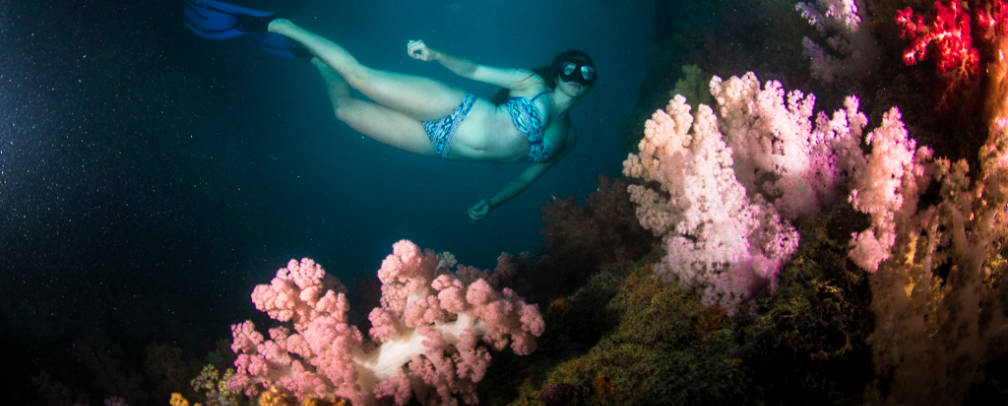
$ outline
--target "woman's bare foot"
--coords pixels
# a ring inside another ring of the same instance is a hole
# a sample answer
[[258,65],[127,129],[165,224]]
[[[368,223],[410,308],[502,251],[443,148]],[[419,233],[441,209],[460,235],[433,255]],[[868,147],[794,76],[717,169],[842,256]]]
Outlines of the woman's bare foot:
[[285,32],[284,30],[289,27],[294,26],[293,22],[286,18],[278,18],[269,22],[267,29],[268,32],[277,33],[281,34]]

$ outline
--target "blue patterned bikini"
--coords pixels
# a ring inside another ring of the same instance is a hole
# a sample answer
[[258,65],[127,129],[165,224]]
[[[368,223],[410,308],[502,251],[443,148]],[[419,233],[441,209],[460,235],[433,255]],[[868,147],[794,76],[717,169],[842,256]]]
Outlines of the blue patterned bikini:
[[549,146],[544,143],[543,124],[541,112],[537,109],[534,103],[536,99],[548,92],[544,91],[539,93],[530,99],[523,97],[511,97],[505,105],[517,130],[524,135],[529,143],[529,148],[528,159],[532,162],[544,162],[549,160],[552,156],[553,152]]
[[462,102],[456,110],[448,115],[439,119],[423,122],[423,126],[431,142],[435,152],[443,159],[449,159],[449,155],[452,139],[459,125],[467,115],[476,101],[476,96],[470,93],[465,93]]
[[[535,100],[548,92],[544,91],[529,99],[524,97],[511,97],[504,105],[508,111],[517,130],[524,135],[529,143],[528,159],[532,162],[546,162],[554,155],[552,149],[544,143],[542,114],[534,105]],[[423,122],[424,128],[431,142],[435,152],[443,159],[448,159],[452,140],[459,124],[464,120],[475,102],[476,98],[472,93],[466,93],[459,107],[452,113],[439,119]]]

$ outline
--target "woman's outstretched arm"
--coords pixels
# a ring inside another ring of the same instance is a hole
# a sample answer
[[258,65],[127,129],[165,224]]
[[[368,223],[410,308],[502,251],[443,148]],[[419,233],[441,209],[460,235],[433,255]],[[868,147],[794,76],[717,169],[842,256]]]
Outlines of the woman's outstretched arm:
[[409,56],[424,61],[435,61],[458,75],[469,79],[483,82],[514,90],[519,90],[524,88],[542,85],[542,80],[531,71],[524,69],[491,67],[479,64],[467,59],[443,53],[430,48],[422,40],[410,40],[407,49]]
[[568,154],[576,142],[576,135],[572,129],[560,153],[552,160],[545,162],[531,164],[516,177],[509,182],[491,198],[476,203],[468,209],[468,214],[472,220],[478,221],[483,219],[488,215],[490,211],[516,196],[525,190],[535,181],[539,178],[558,161]]

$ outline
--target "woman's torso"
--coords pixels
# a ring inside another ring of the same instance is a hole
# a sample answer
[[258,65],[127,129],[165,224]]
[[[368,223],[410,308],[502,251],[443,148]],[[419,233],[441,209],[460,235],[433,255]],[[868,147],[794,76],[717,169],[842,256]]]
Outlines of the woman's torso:
[[[508,104],[495,105],[485,99],[477,99],[466,119],[462,121],[452,141],[451,153],[453,159],[470,160],[485,160],[507,162],[525,161],[529,159],[530,144],[528,134],[520,131],[515,125]],[[548,91],[539,97],[535,94],[511,97],[523,97],[532,104],[537,111],[541,122],[542,140],[543,146],[538,150],[546,149],[554,155],[562,148],[568,129],[567,120],[559,120]],[[524,101],[515,100],[518,104]]]

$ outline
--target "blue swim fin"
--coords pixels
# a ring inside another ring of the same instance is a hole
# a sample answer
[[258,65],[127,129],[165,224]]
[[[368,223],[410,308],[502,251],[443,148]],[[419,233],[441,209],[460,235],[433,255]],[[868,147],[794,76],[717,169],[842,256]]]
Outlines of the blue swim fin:
[[267,25],[274,18],[280,17],[276,13],[252,9],[232,4],[214,0],[184,0],[184,24],[187,29],[202,37],[215,40],[243,37],[248,38],[256,46],[272,54],[285,57],[295,57],[309,60],[311,56],[307,50],[282,35],[266,32]]

